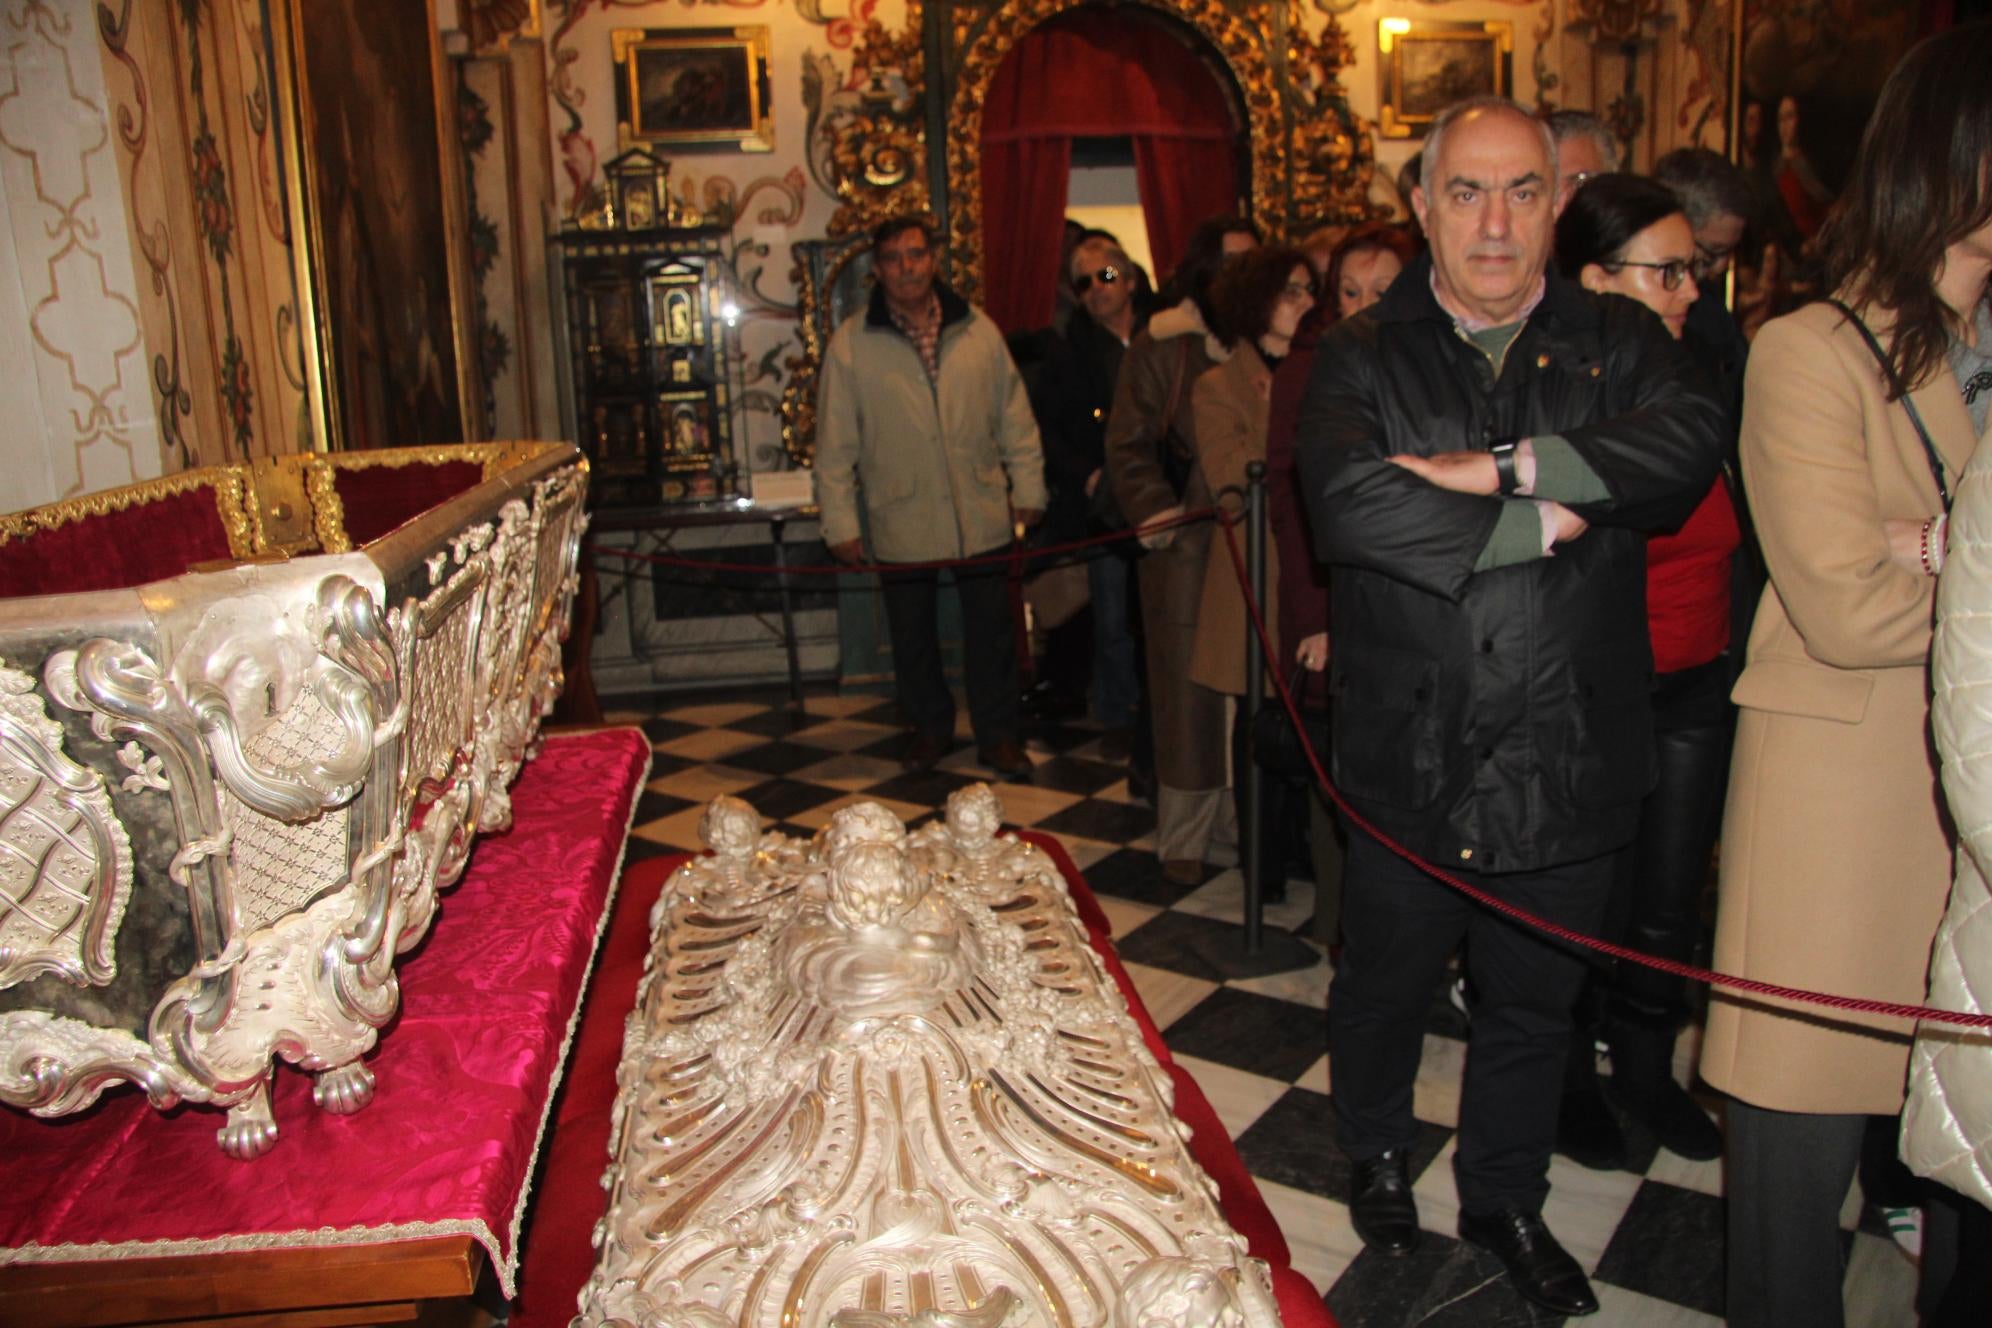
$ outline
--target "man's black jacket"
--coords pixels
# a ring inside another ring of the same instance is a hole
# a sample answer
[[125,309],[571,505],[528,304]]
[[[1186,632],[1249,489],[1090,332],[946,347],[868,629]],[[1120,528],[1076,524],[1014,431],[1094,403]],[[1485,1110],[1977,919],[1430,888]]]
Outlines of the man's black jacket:
[[[1720,462],[1722,411],[1686,354],[1652,313],[1628,299],[1595,296],[1554,276],[1495,377],[1490,359],[1462,337],[1431,292],[1429,259],[1419,260],[1371,311],[1330,328],[1316,356],[1296,435],[1304,501],[1322,560],[1333,565],[1331,693],[1335,782],[1377,828],[1437,865],[1497,872],[1531,870],[1594,857],[1628,843],[1654,772],[1648,693],[1651,670],[1644,597],[1645,533],[1679,527],[1708,488]],[[1497,440],[1560,434],[1605,484],[1606,499],[1569,504],[1591,527],[1548,557],[1475,572],[1505,499],[1449,493],[1386,461],[1387,456],[1485,449]]]
[[[1061,538],[1079,538],[1091,532],[1088,514],[1108,507],[1106,496],[1088,497],[1084,487],[1086,479],[1104,466],[1104,437],[1124,347],[1118,336],[1097,324],[1082,306],[1073,310],[1062,335],[1051,336],[1034,396],[1040,428],[1051,508],[1047,519]],[[1134,330],[1138,332],[1147,320],[1138,312]],[[1106,485],[1104,470],[1099,484]]]

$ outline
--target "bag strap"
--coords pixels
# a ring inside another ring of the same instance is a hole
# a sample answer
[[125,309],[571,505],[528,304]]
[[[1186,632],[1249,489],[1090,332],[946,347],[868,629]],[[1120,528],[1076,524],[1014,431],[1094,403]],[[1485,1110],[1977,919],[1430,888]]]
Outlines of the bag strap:
[[1858,330],[1880,367],[1892,393],[1904,407],[1921,443],[1940,497],[1942,509],[1946,514],[1951,510],[1952,500],[1945,476],[1945,464],[1932,439],[1917,408],[1877,339],[1861,318],[1847,304],[1836,298],[1829,298],[1825,301],[1836,309]]

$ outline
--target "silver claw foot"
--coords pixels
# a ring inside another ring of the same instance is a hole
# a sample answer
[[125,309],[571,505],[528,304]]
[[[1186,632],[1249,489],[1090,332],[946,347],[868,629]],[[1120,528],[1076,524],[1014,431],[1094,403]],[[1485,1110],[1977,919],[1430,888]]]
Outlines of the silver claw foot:
[[320,1108],[331,1114],[352,1115],[370,1104],[375,1095],[376,1076],[363,1063],[357,1061],[319,1073],[314,1079],[313,1099]]
[[278,1135],[278,1128],[273,1118],[269,1100],[269,1082],[267,1077],[250,1098],[229,1109],[226,1123],[216,1134],[223,1153],[236,1161],[250,1161],[274,1148]]

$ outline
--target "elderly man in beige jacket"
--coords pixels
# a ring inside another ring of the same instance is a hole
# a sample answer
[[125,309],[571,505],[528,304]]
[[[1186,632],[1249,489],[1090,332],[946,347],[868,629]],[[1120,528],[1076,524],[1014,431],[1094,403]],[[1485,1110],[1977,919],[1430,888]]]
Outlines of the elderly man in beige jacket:
[[[907,215],[881,223],[872,237],[876,284],[867,310],[846,320],[828,344],[820,379],[815,481],[824,541],[841,563],[862,562],[866,528],[879,563],[917,563],[991,555],[1009,547],[1016,525],[1035,526],[1046,502],[1040,437],[1024,386],[995,323],[936,281],[937,240],[925,218]],[[1028,776],[1032,767],[1022,747],[1014,616],[1003,565],[958,569],[954,580],[962,606],[965,688],[981,763],[1006,777]],[[928,769],[951,748],[956,707],[942,669],[936,610],[939,573],[909,568],[883,574],[898,701],[914,731],[903,759],[910,768]]]

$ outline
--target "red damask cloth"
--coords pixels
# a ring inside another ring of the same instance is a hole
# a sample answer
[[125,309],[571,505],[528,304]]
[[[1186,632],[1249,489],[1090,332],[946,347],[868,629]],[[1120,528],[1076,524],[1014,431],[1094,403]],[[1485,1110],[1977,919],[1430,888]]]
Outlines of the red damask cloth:
[[280,1067],[273,1096],[280,1136],[274,1150],[250,1164],[230,1161],[216,1147],[220,1112],[184,1107],[159,1114],[131,1086],[114,1087],[94,1108],[49,1122],[0,1108],[0,1263],[117,1258],[385,1242],[464,1233],[485,1246],[508,1297],[514,1291],[519,1233],[534,1167],[613,893],[633,809],[652,756],[647,738],[632,728],[549,739],[513,787],[514,828],[482,839],[460,884],[442,895],[440,915],[421,947],[401,960],[402,1011],[367,1061],[379,1078],[376,1100],[355,1116],[333,1116],[313,1106],[308,1076]]

